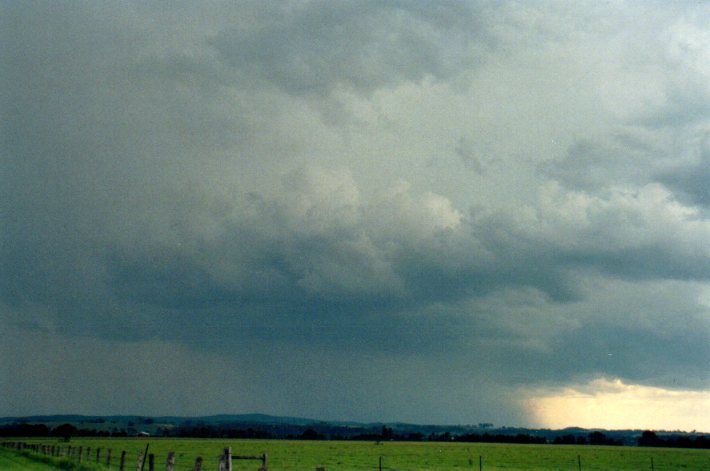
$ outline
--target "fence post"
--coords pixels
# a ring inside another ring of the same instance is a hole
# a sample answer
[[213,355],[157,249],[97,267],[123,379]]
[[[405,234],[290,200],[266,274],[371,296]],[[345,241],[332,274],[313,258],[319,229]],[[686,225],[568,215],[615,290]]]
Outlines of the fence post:
[[268,454],[264,453],[259,457],[258,457],[261,461],[262,465],[258,469],[258,471],[268,471]]
[[122,449],[121,453],[119,467],[119,471],[125,471],[125,459],[126,451]]
[[96,457],[95,461],[98,465],[100,462],[100,456],[101,448],[97,448],[96,451]]
[[112,450],[110,447],[107,451],[107,459],[106,464],[107,468],[111,469],[111,458]]
[[579,471],[583,470],[582,469],[581,461],[581,457],[582,456],[578,455],[578,467]]
[[202,467],[202,457],[200,456],[198,456],[195,461],[195,465],[194,466],[193,471],[201,471]]
[[232,452],[231,447],[226,447],[225,450],[227,471],[232,471]]
[[139,457],[137,465],[137,471],[143,471],[146,461],[148,454],[149,444],[146,444],[146,447],[142,457],[139,453]]
[[83,446],[79,446],[78,449],[78,461],[81,465],[82,462],[83,456]]
[[479,455],[479,471],[482,471],[482,455]]
[[86,461],[88,464],[91,460],[91,456],[90,452],[91,448],[89,447],[87,447],[85,451],[86,452],[85,457],[86,455]]
[[148,461],[149,471],[154,471],[154,454],[152,453],[148,455]]
[[167,457],[166,464],[166,471],[172,471],[174,470],[175,458],[175,453],[173,452],[169,452]]

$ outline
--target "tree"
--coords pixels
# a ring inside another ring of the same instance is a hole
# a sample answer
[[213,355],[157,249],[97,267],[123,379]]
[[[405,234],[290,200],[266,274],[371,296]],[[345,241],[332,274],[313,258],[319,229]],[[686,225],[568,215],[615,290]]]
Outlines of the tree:
[[598,431],[593,431],[595,432],[590,433],[588,437],[589,444],[592,445],[602,445],[607,444],[607,439],[605,434]]
[[663,444],[663,440],[658,437],[657,434],[651,431],[644,431],[638,441],[639,446],[650,446],[648,447],[660,446]]
[[303,432],[300,436],[299,438],[301,439],[308,440],[321,440],[325,438],[324,435],[317,433],[313,428],[309,428]]
[[52,435],[60,437],[67,441],[70,440],[71,436],[76,435],[77,431],[77,428],[70,424],[66,423],[57,427],[52,431]]

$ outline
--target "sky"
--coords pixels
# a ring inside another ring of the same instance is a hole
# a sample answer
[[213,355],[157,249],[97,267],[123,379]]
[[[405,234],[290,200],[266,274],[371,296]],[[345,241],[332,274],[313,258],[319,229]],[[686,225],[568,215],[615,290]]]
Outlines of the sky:
[[710,3],[693,1],[245,1],[235,2],[0,2],[0,416],[71,413],[88,414],[197,415],[253,412],[334,420],[561,427],[572,426],[710,431],[710,29]]

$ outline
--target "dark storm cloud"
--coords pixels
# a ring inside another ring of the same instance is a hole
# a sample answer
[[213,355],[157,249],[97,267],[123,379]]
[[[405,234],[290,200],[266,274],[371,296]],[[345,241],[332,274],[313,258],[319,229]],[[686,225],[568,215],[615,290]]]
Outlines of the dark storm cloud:
[[[171,9],[131,4],[117,5],[28,3],[3,5],[1,189],[0,314],[13,339],[3,349],[2,380],[25,355],[35,371],[48,357],[56,370],[45,387],[33,371],[0,402],[0,412],[13,413],[30,390],[41,408],[72,407],[72,393],[53,400],[52,390],[67,387],[62,371],[87,366],[87,403],[80,412],[120,404],[121,412],[134,413],[123,370],[146,367],[164,387],[174,380],[182,387],[166,402],[173,413],[225,413],[222,394],[197,392],[189,373],[205,370],[206,389],[234,394],[233,408],[318,417],[450,421],[482,419],[524,421],[523,413],[505,391],[527,384],[560,384],[597,375],[611,375],[649,384],[705,389],[708,326],[702,294],[710,276],[709,223],[697,206],[707,205],[708,152],[702,143],[703,115],[694,108],[682,120],[683,107],[666,100],[620,118],[605,110],[609,125],[590,131],[598,115],[560,132],[549,119],[548,96],[583,117],[589,110],[574,89],[568,94],[554,82],[608,37],[585,25],[592,45],[575,36],[552,34],[568,16],[547,15],[540,9],[454,2],[254,3]],[[357,120],[329,123],[309,105],[327,106],[334,95]],[[702,96],[703,71],[681,62],[696,87],[689,96]],[[138,387],[157,409],[162,388],[145,380]],[[447,148],[459,159],[426,166]],[[558,139],[570,144],[561,151],[539,144]],[[573,73],[588,78],[586,65]]]
[[[375,309],[390,310],[437,302],[449,302],[466,297],[479,296],[510,286],[533,286],[555,299],[569,299],[575,292],[565,279],[564,266],[555,267],[555,247],[516,231],[504,218],[492,217],[473,222],[446,206],[443,213],[426,207],[426,199],[442,204],[436,197],[399,192],[366,204],[359,202],[357,188],[347,175],[310,171],[304,181],[292,177],[275,201],[253,192],[234,204],[224,216],[211,223],[209,235],[198,228],[182,230],[178,221],[168,223],[175,233],[170,242],[143,240],[144,249],[118,253],[110,260],[111,284],[122,297],[170,308],[183,308],[225,304],[273,303],[301,306],[316,312],[337,309],[339,316]],[[208,210],[198,205],[196,210],[204,215]],[[317,187],[330,178],[325,190]],[[330,188],[339,188],[340,193],[332,193]],[[179,213],[189,220],[191,215]]]

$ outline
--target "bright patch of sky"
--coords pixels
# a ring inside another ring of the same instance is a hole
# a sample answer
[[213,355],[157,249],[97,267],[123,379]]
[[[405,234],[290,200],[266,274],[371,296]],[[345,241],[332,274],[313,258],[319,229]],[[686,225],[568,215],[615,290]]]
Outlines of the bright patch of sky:
[[527,401],[526,406],[540,425],[551,428],[564,428],[570,426],[588,428],[672,430],[697,430],[702,431],[710,429],[710,422],[707,411],[710,406],[710,391],[676,390],[625,383],[618,379],[612,380],[601,378],[582,385],[568,386],[562,389],[536,392]]

